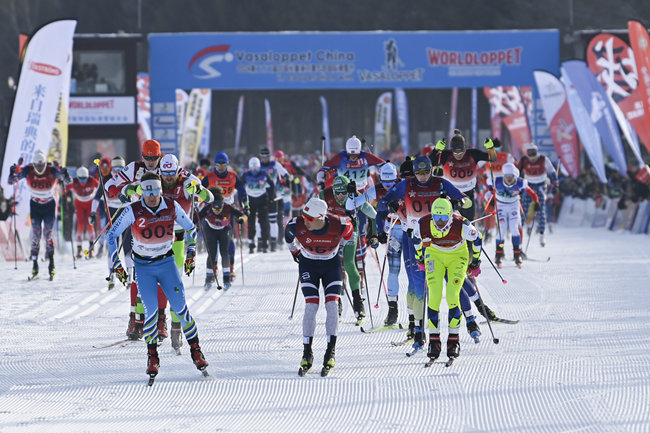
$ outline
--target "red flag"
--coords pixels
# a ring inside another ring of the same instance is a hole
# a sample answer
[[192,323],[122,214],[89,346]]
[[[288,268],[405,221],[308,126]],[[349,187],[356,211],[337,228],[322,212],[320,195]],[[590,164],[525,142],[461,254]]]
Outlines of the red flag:
[[[636,63],[636,67],[638,72],[638,86],[643,104],[644,113],[643,120],[646,129],[650,130],[650,38],[646,28],[638,21],[630,20],[628,24],[629,39],[633,50]],[[649,144],[644,140],[646,147],[650,150]]]

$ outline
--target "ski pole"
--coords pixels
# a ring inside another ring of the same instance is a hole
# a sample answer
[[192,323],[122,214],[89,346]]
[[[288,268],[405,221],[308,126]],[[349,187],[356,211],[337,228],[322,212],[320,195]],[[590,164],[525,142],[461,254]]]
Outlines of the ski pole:
[[244,272],[243,251],[243,245],[241,237],[241,234],[243,230],[243,222],[239,224],[238,225],[238,231],[239,231],[238,235],[240,247],[240,258],[242,277],[242,285],[245,285],[244,280]]
[[[383,282],[383,277],[388,254],[388,250],[390,241],[390,237],[393,227],[397,221],[397,217],[391,221],[391,222],[387,236],[386,252],[381,269],[380,281],[380,285],[378,289],[378,293],[376,303],[374,307],[379,308],[378,304],[381,291],[381,286]],[[387,291],[385,285],[384,287],[386,293],[387,298],[388,296]]]
[[[98,169],[99,174],[99,178],[103,196],[107,215],[111,226],[112,226],[112,219],[108,204],[104,182],[100,167],[100,160],[96,158],[93,162],[95,163]],[[120,208],[122,207],[121,205]],[[118,213],[117,211],[116,214]]]
[[[217,285],[217,290],[223,289],[219,283],[217,273],[215,269],[215,263],[214,258],[211,253],[209,246],[208,241],[205,235],[203,225],[199,217],[199,228],[205,244],[208,255],[208,263],[211,267],[214,273],[215,281]],[[194,204],[191,205],[194,207]]]
[[[64,209],[66,202],[66,196],[65,187],[62,186],[61,207],[61,218],[62,232],[64,243],[65,241],[65,235],[64,228],[65,222],[64,213]],[[70,233],[71,239],[70,238],[72,253],[73,269],[77,270],[76,269],[76,259],[75,255],[73,237],[72,228]],[[74,226],[74,217],[72,223],[73,221],[72,227]]]
[[299,274],[297,281],[294,295],[292,311],[291,310],[291,315],[289,316],[289,320],[292,320],[294,313],[297,297],[298,290],[300,281],[300,276]]
[[472,224],[479,221],[493,216],[496,215],[496,211],[493,211],[492,213],[485,215],[482,217],[480,217],[471,221]]
[[[496,196],[496,186],[494,182],[494,176],[491,161],[488,157],[488,163],[492,184],[492,185],[494,192],[494,201],[495,211],[498,216],[498,214],[498,208]],[[497,218],[497,229],[498,239],[501,239],[500,226],[498,223],[498,217]],[[491,138],[485,138],[485,143],[491,142]]]
[[[89,245],[89,249],[85,250],[84,251],[84,256],[88,256],[89,252],[100,239],[103,234],[113,225],[111,224],[107,224],[100,232],[93,242]],[[122,203],[118,208],[115,214],[118,214],[123,207],[124,207],[125,203]],[[110,222],[110,211],[108,214],[109,220]]]
[[[526,248],[524,252],[524,256],[526,255],[534,229],[535,222],[536,218],[536,214],[535,216],[534,214],[533,219],[530,229],[530,232],[527,232],[528,239],[527,242]],[[531,206],[533,205],[531,202]]]
[[[367,297],[366,295],[368,305],[368,309],[371,322],[371,327],[374,328],[374,324],[372,314],[371,302],[368,295]],[[366,291],[368,291],[368,286],[367,277],[366,273],[365,260],[362,260],[362,265],[364,277]]]
[[489,329],[493,340],[492,340],[494,344],[498,344],[499,343],[499,339],[494,336],[494,333],[491,325],[491,321],[489,316],[486,311],[485,306],[485,305],[482,300],[482,297],[479,290],[478,285],[477,283],[475,286],[476,291],[479,296],[479,299],[481,299],[481,307],[483,316],[486,318]]
[[15,268],[13,269],[17,270],[17,237],[16,235],[17,231],[15,205],[17,193],[16,184],[14,184],[14,192],[13,197],[14,195],[12,206],[13,225],[14,227],[14,256]]
[[324,158],[325,140],[325,136],[321,136],[321,167],[323,167],[324,163]]
[[500,278],[503,284],[507,284],[507,280],[506,280],[503,278],[498,270],[498,269],[494,264],[489,256],[485,251],[481,245],[481,249],[485,257],[487,257],[488,260]]

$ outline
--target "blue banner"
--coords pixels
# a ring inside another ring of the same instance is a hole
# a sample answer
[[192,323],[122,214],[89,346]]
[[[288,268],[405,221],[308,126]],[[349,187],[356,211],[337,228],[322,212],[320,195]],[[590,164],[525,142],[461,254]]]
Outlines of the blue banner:
[[593,123],[596,127],[602,139],[609,154],[612,158],[621,175],[627,176],[627,165],[620,134],[615,117],[604,89],[584,61],[573,60],[562,63],[562,67],[570,79]]

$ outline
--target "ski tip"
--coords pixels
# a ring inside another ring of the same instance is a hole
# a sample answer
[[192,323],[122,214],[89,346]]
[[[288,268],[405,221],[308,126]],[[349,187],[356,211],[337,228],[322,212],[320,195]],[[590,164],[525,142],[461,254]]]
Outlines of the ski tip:
[[201,371],[201,372],[204,378],[205,377],[209,377],[210,375],[208,371],[206,370],[208,369],[205,369]]

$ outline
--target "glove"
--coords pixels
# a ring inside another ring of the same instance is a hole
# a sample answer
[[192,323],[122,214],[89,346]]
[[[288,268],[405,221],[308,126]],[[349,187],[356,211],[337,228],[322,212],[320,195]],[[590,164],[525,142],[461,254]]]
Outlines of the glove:
[[297,263],[299,263],[302,256],[302,255],[300,250],[296,250],[295,252],[293,251],[291,251],[292,256],[294,261]]
[[347,186],[346,189],[347,193],[350,194],[355,194],[356,192],[356,182],[354,181],[350,181]]
[[187,195],[192,195],[198,192],[198,187],[195,182],[190,182],[185,185],[185,191],[189,194]]
[[12,164],[10,167],[10,176],[14,176],[14,173],[15,175],[17,169],[17,165],[16,164]]
[[442,167],[440,166],[436,166],[433,171],[433,176],[439,177],[443,177],[444,173],[444,171]]
[[247,215],[247,218],[250,214],[250,209],[248,205],[248,203],[247,203],[243,205],[243,210],[242,210],[246,217]]
[[389,210],[394,213],[398,211],[400,206],[398,201],[392,201],[387,204]]
[[475,278],[478,277],[481,273],[481,260],[477,259],[474,259],[469,265],[467,268],[467,276],[468,274],[471,278]]
[[319,190],[321,191],[325,189],[325,183],[323,182],[318,182],[318,184],[317,185]]
[[463,209],[467,209],[471,207],[472,205],[472,200],[468,197],[463,197],[461,200],[461,206]]
[[121,192],[118,196],[121,202],[121,203],[125,204],[130,202],[130,198],[126,195],[122,193]]
[[121,265],[122,264],[118,264],[113,270],[114,273],[117,277],[119,281],[126,285],[128,280],[128,275],[126,271]]
[[376,236],[379,243],[384,244],[388,243],[387,242],[387,236],[386,232],[378,232]]
[[534,211],[537,212],[539,211],[541,207],[539,202],[534,202]]
[[551,190],[553,194],[557,194],[559,187],[558,188],[558,183],[556,182],[552,184]]
[[91,212],[89,216],[88,221],[91,226],[94,226],[96,223],[96,216],[95,212]]
[[245,218],[243,216],[238,218],[237,217],[236,222],[239,224],[243,224],[245,222]]
[[445,150],[446,147],[446,143],[444,137],[443,139],[438,141],[435,146],[435,148],[436,150],[441,151]]
[[490,149],[494,147],[494,143],[490,138],[486,138],[484,143],[484,147],[489,150]]
[[378,235],[376,234],[374,235],[372,235],[368,236],[367,241],[368,244],[371,248],[376,249],[379,245],[380,243],[378,239]]
[[194,248],[189,248],[186,252],[186,258],[184,264],[184,270],[185,274],[189,276],[193,271],[195,268],[195,252]]

